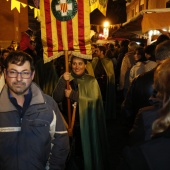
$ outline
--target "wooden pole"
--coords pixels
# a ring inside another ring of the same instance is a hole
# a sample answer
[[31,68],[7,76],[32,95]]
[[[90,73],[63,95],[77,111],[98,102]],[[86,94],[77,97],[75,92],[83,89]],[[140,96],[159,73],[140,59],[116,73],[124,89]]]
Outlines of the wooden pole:
[[[68,113],[68,128],[72,127],[71,126],[71,103],[69,98],[67,98]],[[68,51],[65,50],[65,66],[66,72],[69,72],[69,64],[68,55]],[[67,81],[67,89],[70,89],[69,85],[69,81]]]
[[77,102],[74,102],[73,107],[73,111],[71,125],[71,130],[73,131],[75,120],[76,110]]

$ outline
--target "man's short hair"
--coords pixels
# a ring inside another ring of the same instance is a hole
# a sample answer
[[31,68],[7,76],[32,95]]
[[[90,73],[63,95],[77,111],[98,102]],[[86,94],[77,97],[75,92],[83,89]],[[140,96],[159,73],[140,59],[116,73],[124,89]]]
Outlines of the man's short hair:
[[157,39],[156,44],[157,45],[167,40],[170,40],[170,38],[166,35],[165,34],[161,34]]
[[128,45],[130,41],[128,40],[122,40],[120,44],[121,47],[128,47]]
[[8,66],[9,63],[19,65],[17,66],[21,66],[27,61],[30,63],[31,71],[34,71],[35,69],[33,59],[30,55],[22,51],[12,51],[14,52],[10,52],[6,59],[5,58],[4,65],[7,70]]
[[167,40],[157,45],[155,51],[155,56],[156,60],[160,60],[161,61],[165,59],[170,58],[170,40]]
[[104,46],[98,46],[97,49],[98,47],[100,51],[103,51],[104,56],[106,52],[106,47]]

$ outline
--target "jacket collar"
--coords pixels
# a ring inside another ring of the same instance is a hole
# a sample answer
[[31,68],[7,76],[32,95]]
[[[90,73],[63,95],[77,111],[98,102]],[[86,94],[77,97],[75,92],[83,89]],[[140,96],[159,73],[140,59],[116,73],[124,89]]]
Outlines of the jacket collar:
[[[1,92],[0,97],[0,106],[4,106],[2,107],[0,107],[0,112],[5,112],[9,111],[16,110],[15,106],[13,105],[9,99],[8,94],[8,87],[6,84]],[[32,94],[32,98],[30,104],[31,105],[43,103],[45,103],[45,102],[42,92],[38,86],[34,83],[32,81],[31,88]]]

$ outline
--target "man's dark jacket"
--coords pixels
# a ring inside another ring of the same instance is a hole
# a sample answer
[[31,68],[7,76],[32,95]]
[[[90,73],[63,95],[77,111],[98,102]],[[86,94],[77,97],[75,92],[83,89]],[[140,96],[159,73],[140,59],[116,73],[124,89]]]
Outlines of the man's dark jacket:
[[139,109],[146,106],[150,106],[151,104],[149,100],[149,99],[152,95],[154,92],[153,85],[153,81],[155,68],[150,71],[140,75],[134,79],[128,91],[125,99],[123,103],[122,104],[121,112],[122,118],[129,127],[130,128],[131,128],[134,122],[136,114],[137,114]]
[[141,108],[136,116],[135,121],[132,128],[129,133],[129,145],[132,145],[146,141],[150,139],[151,139],[152,131],[152,125],[154,121],[158,118],[160,114],[160,110],[162,106],[162,101],[158,98],[152,98],[152,106],[149,106]]
[[50,96],[46,95],[38,88],[36,84],[32,83],[31,88],[32,94],[32,98],[29,106],[21,120],[20,114],[17,109],[11,102],[9,98],[7,85],[5,85],[0,95],[0,159],[0,170],[45,170],[48,166],[50,170],[64,170],[65,166],[65,161],[67,157],[69,150],[69,140],[67,131],[64,124],[56,102]]
[[169,170],[170,168],[170,160],[169,162],[170,154],[170,129],[169,129],[162,133],[161,133],[155,137],[148,141],[132,147],[128,147],[124,149],[123,154],[123,158],[120,164],[119,170]]

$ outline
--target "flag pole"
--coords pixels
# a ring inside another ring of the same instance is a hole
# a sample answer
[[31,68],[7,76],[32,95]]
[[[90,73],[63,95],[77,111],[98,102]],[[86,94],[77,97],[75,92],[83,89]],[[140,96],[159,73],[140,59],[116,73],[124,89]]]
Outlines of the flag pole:
[[[67,98],[68,113],[68,128],[72,127],[71,126],[71,103],[69,98]],[[69,72],[69,66],[68,55],[68,51],[66,50],[64,51],[65,57],[65,66],[66,72]],[[67,89],[70,89],[69,85],[69,81],[67,81]]]

